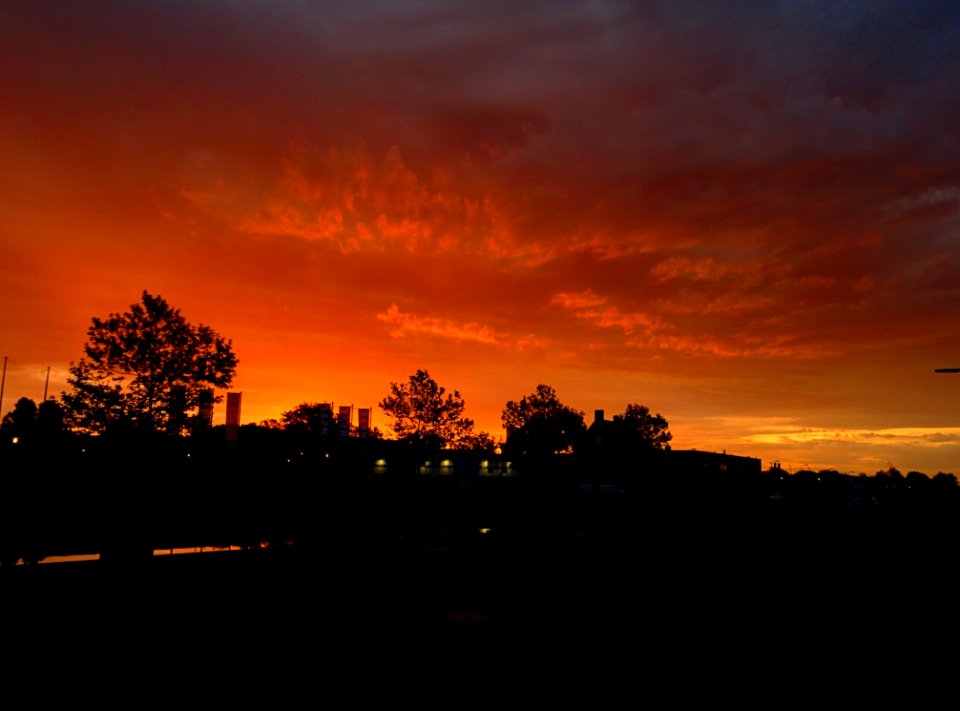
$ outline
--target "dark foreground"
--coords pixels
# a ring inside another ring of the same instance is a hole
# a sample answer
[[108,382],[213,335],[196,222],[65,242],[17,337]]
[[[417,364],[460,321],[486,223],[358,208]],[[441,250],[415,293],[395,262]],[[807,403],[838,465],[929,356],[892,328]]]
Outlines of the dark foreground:
[[505,675],[552,676],[551,684],[576,682],[667,684],[678,694],[706,692],[705,683],[757,693],[773,684],[795,685],[794,694],[829,680],[852,689],[893,669],[901,681],[908,667],[940,680],[957,661],[958,589],[953,542],[917,547],[917,541],[876,545],[876,530],[868,547],[853,533],[761,531],[732,527],[681,533],[660,527],[643,535],[546,535],[520,540],[485,539],[454,546],[289,546],[245,551],[157,557],[127,562],[93,562],[9,567],[2,570],[6,648],[42,667],[57,663],[91,668],[99,679],[131,667],[158,680],[229,673],[237,684],[282,674],[299,683],[330,682],[361,674],[373,688],[384,673],[427,679],[442,671],[492,681]]

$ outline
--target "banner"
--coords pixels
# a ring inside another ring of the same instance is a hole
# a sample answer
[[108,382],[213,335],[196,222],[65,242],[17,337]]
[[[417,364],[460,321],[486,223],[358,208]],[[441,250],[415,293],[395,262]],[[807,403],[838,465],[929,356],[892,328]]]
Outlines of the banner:
[[208,428],[212,426],[214,411],[214,402],[215,398],[213,389],[203,389],[199,395],[199,417],[204,427]]
[[328,435],[330,424],[332,419],[333,407],[333,403],[319,403],[320,434],[324,437]]
[[338,422],[340,430],[340,434],[343,438],[349,436],[349,432],[352,419],[352,411],[353,405],[341,406],[339,408]]
[[232,392],[227,393],[226,416],[226,440],[234,443],[237,439],[240,421],[241,401],[242,392]]
[[371,423],[371,414],[372,416],[371,408],[358,408],[358,432],[361,437],[366,437],[369,432]]

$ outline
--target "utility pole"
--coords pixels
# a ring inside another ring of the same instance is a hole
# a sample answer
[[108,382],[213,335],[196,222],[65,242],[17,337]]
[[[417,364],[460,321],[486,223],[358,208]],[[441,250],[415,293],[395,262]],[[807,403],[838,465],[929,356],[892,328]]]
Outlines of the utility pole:
[[5,383],[5,379],[6,373],[8,356],[4,356],[3,369],[2,374],[2,378],[0,378],[0,419],[3,415],[2,408],[3,394]]
[[47,368],[45,384],[44,389],[42,402],[45,402],[47,398],[47,394],[49,382],[49,377],[51,369],[49,365]]
[[934,372],[939,373],[960,373],[960,368],[939,368],[934,370]]

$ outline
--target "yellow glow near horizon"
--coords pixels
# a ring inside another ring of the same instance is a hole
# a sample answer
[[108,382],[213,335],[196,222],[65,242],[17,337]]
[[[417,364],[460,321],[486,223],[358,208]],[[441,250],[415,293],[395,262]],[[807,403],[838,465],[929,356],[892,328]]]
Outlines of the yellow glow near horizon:
[[922,447],[939,447],[955,445],[960,441],[960,427],[901,427],[868,430],[860,429],[789,429],[779,432],[753,434],[744,436],[744,440],[760,444],[773,444],[823,442],[829,441],[846,442],[854,442],[866,444],[909,444]]

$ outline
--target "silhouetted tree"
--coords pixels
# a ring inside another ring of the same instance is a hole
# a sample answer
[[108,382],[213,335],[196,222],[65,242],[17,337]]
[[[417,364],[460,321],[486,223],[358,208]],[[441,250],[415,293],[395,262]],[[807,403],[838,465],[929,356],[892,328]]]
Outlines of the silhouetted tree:
[[459,440],[456,444],[457,448],[467,450],[471,450],[488,454],[493,454],[498,444],[492,435],[483,431],[479,432],[467,435]]
[[48,399],[38,405],[35,421],[35,431],[34,436],[38,444],[51,453],[68,440],[67,436],[62,405],[54,399]]
[[290,410],[282,413],[279,424],[283,429],[292,430],[303,430],[319,434],[325,428],[329,431],[337,426],[337,416],[333,413],[332,406],[328,403],[303,402]]
[[37,409],[37,424],[39,429],[47,434],[56,434],[62,432],[64,427],[64,414],[62,405],[54,399],[48,399],[40,404]]
[[15,404],[13,410],[4,415],[0,427],[6,437],[29,438],[32,434],[36,426],[37,405],[31,398],[21,397]]
[[893,495],[894,498],[899,498],[899,496],[905,488],[905,479],[901,472],[895,467],[891,466],[886,470],[877,471],[874,476],[874,480],[877,486],[878,492],[887,497]]
[[903,482],[903,474],[895,467],[890,465],[889,469],[877,471],[874,476],[882,479],[899,484]]
[[952,473],[938,472],[933,478],[932,480],[937,489],[941,491],[951,491],[956,490],[958,485],[956,476]]
[[584,413],[562,404],[551,386],[539,384],[533,393],[523,397],[518,401],[508,401],[501,415],[502,422],[507,432],[506,446],[508,450],[517,455],[541,456],[569,451],[585,430]]
[[913,470],[907,473],[904,478],[904,481],[907,488],[922,492],[927,491],[932,481],[924,472]]
[[590,475],[592,485],[616,484],[625,490],[631,487],[641,485],[647,488],[655,484],[656,475],[662,471],[663,460],[660,454],[670,448],[669,442],[672,438],[665,418],[658,413],[654,416],[645,405],[628,404],[624,412],[613,417],[612,422],[599,417],[590,425],[585,436],[575,444],[575,449],[581,460],[581,471]]
[[378,403],[383,412],[394,419],[393,429],[400,438],[419,445],[441,447],[457,445],[473,434],[473,421],[463,416],[465,402],[457,390],[450,394],[431,377],[426,370],[419,369],[404,384],[390,383],[391,394]]
[[631,448],[661,450],[669,450],[672,437],[667,420],[659,413],[651,414],[647,406],[636,404],[628,404],[623,414],[613,416],[614,427],[617,437],[621,438],[624,445]]
[[135,304],[124,314],[112,314],[106,319],[93,318],[84,349],[85,355],[77,364],[71,363],[68,381],[73,391],[62,393],[62,400],[71,424],[83,431],[101,432],[118,422],[179,435],[189,423],[188,413],[197,409],[206,390],[229,387],[235,374],[237,359],[232,349],[232,342],[221,337],[208,326],[191,324],[162,298],[143,291],[141,303]]

